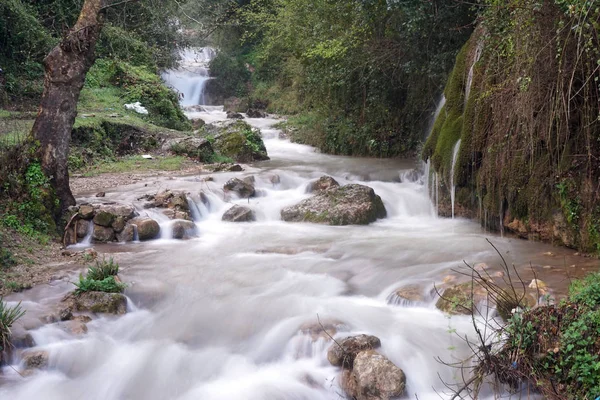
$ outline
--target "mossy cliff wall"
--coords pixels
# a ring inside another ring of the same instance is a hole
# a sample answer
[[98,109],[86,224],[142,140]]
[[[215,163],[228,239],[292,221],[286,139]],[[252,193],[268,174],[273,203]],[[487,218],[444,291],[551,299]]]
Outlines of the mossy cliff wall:
[[472,36],[459,54],[445,90],[446,103],[423,150],[423,160],[431,160],[432,168],[440,177],[440,215],[450,216],[451,169],[454,144],[461,140],[454,172],[456,191],[455,215],[479,218],[487,228],[514,232],[520,236],[549,241],[590,252],[600,253],[600,105],[599,87],[600,45],[598,41],[600,29],[600,7],[586,0],[535,2],[531,0],[520,0],[508,7],[490,7]]

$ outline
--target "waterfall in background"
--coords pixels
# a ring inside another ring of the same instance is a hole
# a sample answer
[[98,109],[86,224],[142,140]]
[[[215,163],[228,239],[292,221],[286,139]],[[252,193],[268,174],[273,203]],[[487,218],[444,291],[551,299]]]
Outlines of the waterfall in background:
[[205,93],[206,84],[211,79],[209,71],[209,66],[210,62],[215,56],[215,50],[209,47],[199,49],[187,49],[182,52],[182,60],[178,69],[168,70],[163,73],[162,77],[168,86],[176,90],[180,93],[180,101],[182,106],[203,105],[207,104],[207,99]]

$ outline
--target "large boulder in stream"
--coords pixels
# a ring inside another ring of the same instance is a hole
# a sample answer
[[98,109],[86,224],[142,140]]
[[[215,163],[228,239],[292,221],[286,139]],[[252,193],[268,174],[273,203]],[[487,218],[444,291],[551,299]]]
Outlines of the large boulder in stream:
[[366,225],[386,216],[386,210],[380,197],[376,195],[373,189],[367,186],[355,184],[351,184],[340,187],[332,185],[329,189],[319,191],[316,195],[303,201],[296,205],[284,208],[281,212],[282,220],[289,222],[310,222],[331,225]]
[[256,217],[254,211],[248,207],[237,205],[235,205],[223,214],[222,219],[223,221],[234,222],[251,222],[256,220]]
[[341,366],[345,368],[351,368],[357,355],[362,351],[375,349],[381,346],[381,340],[375,336],[362,334],[361,335],[353,336],[340,340],[335,343],[328,349],[327,358],[330,363],[335,366]]
[[138,238],[141,241],[150,240],[154,239],[159,236],[160,231],[160,227],[158,223],[154,220],[149,218],[137,218],[133,220],[130,223],[137,226]]
[[221,127],[213,126],[206,131],[213,133],[213,149],[222,156],[227,157],[239,163],[249,163],[257,161],[269,160],[266,149],[259,130],[253,128],[244,121],[239,120],[235,122]]
[[386,400],[401,396],[404,392],[406,384],[406,378],[404,372],[383,355],[373,350],[369,350],[358,353],[354,361],[352,370],[344,370],[342,374],[342,387],[347,394],[352,398],[358,400]]

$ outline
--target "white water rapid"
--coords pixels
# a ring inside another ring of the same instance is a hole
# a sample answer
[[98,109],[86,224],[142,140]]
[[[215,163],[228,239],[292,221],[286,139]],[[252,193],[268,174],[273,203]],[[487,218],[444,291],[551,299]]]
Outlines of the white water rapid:
[[[14,372],[23,368],[19,356],[0,375],[0,398],[15,400],[170,400],[340,400],[339,369],[328,364],[325,353],[332,342],[325,337],[313,338],[306,327],[317,325],[317,316],[324,322],[338,322],[337,338],[364,332],[381,338],[381,352],[403,369],[407,377],[406,398],[436,399],[445,391],[444,382],[460,381],[460,371],[439,362],[438,357],[447,362],[459,361],[471,354],[462,337],[475,333],[469,316],[447,316],[435,308],[431,290],[449,275],[462,279],[451,270],[463,266],[463,261],[488,263],[492,269],[499,265],[498,258],[475,222],[436,218],[424,183],[398,179],[400,175],[416,166],[414,161],[352,158],[320,154],[313,148],[280,139],[273,119],[246,119],[251,125],[261,128],[271,160],[248,166],[244,172],[211,174],[213,181],[205,181],[206,176],[185,176],[173,179],[155,178],[129,186],[106,190],[106,201],[131,202],[143,210],[137,198],[166,188],[190,192],[189,200],[196,203],[198,238],[180,241],[165,239],[140,243],[97,245],[98,252],[110,252],[121,265],[121,279],[128,284],[129,312],[121,317],[101,316],[88,323],[88,333],[77,336],[66,332],[60,323],[43,325],[39,320],[53,311],[52,305],[74,286],[63,279],[7,298],[11,305],[20,300],[28,313],[18,325],[30,330],[39,350],[49,352],[48,368],[23,377]],[[307,198],[306,184],[326,173],[343,184],[354,182],[371,186],[383,199],[389,216],[371,225],[334,227],[305,223],[282,223],[279,210]],[[540,266],[554,263],[560,266],[571,253],[541,244],[490,236],[510,264]],[[230,177],[254,176],[262,197],[224,200],[223,185]],[[258,220],[250,224],[221,222],[222,213],[237,202],[254,208]],[[394,291],[406,285],[418,285],[425,296],[422,304],[399,301]],[[213,121],[225,119],[225,113],[218,107],[191,116]],[[210,206],[200,206],[198,196],[203,190]],[[551,250],[560,256],[547,261],[542,254]],[[79,195],[79,201],[99,201],[91,195]],[[530,280],[532,275],[523,266],[523,277]],[[74,281],[80,270],[73,270],[69,279]],[[542,277],[549,285],[558,284],[549,278]]]
[[167,85],[178,90],[180,94],[180,101],[183,106],[200,105],[206,104],[205,91],[206,84],[210,78],[208,66],[215,54],[214,48],[206,47],[199,50],[191,49],[187,49],[182,52],[182,60],[179,69],[165,71],[162,76]]

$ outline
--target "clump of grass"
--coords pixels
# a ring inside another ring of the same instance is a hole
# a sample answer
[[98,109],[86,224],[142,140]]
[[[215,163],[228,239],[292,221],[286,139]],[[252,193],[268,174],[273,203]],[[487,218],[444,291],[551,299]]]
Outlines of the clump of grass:
[[11,330],[12,325],[20,318],[25,314],[25,310],[22,310],[20,301],[16,306],[12,307],[8,306],[0,297],[0,352],[4,352],[10,346]]
[[111,258],[108,260],[97,261],[95,266],[89,266],[88,271],[85,277],[80,273],[79,282],[74,285],[78,288],[74,291],[77,295],[86,292],[95,291],[111,293],[119,293],[123,292],[127,285],[121,282],[118,278],[119,265]]

